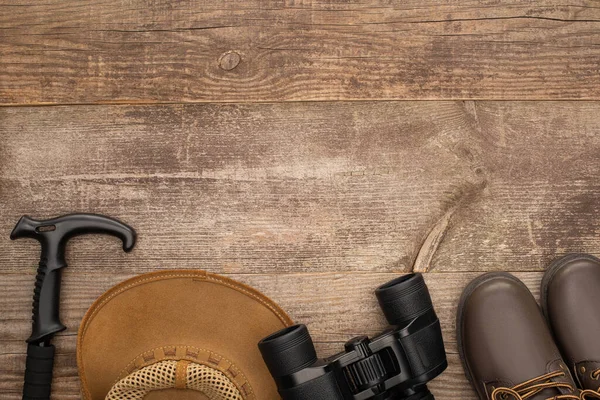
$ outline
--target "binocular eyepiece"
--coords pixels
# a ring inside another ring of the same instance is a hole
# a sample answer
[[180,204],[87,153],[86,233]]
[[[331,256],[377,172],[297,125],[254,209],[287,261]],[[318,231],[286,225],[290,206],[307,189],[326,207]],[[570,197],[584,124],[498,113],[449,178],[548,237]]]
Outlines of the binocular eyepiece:
[[279,392],[284,400],[364,400],[368,399],[383,400],[434,400],[433,396],[426,387],[426,383],[442,373],[447,368],[447,363],[440,324],[433,307],[427,286],[421,274],[410,274],[395,279],[379,287],[375,292],[380,306],[387,320],[393,328],[371,339],[365,336],[359,336],[347,342],[344,351],[326,359],[319,359],[311,337],[305,325],[295,325],[279,331],[263,339],[258,345],[264,360],[278,387]]
[[408,323],[419,316],[433,310],[433,306],[428,288],[421,274],[409,274],[395,279],[383,285],[376,289],[375,294],[378,300],[380,306],[389,324],[395,326],[401,326]]

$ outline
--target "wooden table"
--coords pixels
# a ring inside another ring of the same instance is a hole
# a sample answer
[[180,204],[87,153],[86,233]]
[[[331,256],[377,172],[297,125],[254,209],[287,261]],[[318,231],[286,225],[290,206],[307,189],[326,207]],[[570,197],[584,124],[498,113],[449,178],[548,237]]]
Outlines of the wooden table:
[[8,234],[22,213],[45,218],[69,212],[94,212],[112,215],[132,224],[139,231],[139,244],[131,255],[118,251],[118,240],[101,237],[76,238],[69,248],[69,269],[64,273],[62,316],[69,329],[55,339],[59,350],[55,368],[54,399],[79,399],[74,343],[79,322],[93,300],[122,279],[158,269],[201,268],[251,284],[280,303],[294,319],[308,324],[322,355],[330,354],[352,335],[378,333],[385,325],[372,292],[376,286],[409,271],[425,272],[443,327],[451,367],[431,385],[438,399],[476,399],[464,377],[456,350],[455,311],[460,292],[468,281],[486,271],[511,270],[537,294],[542,271],[554,257],[575,251],[600,254],[600,4],[596,1],[506,1],[264,0],[178,1],[156,0],[54,0],[22,2],[0,0],[0,293],[0,398],[20,399],[38,245],[31,241],[9,242]]

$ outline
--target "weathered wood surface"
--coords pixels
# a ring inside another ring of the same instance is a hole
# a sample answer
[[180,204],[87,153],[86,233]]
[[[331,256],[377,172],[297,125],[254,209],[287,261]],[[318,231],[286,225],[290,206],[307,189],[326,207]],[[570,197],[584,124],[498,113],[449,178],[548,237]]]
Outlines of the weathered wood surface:
[[[137,248],[144,257],[113,256],[102,267],[118,271],[124,261],[133,272],[144,272],[166,263],[183,267],[204,267],[215,272],[264,273],[343,271],[370,272],[405,272],[411,269],[443,271],[540,270],[556,255],[571,251],[593,252],[597,248],[600,183],[600,128],[598,103],[397,102],[393,103],[336,103],[241,105],[95,106],[0,109],[1,170],[3,210],[0,222],[8,229],[23,212],[45,217],[70,211],[93,211],[116,215],[144,232]],[[104,257],[108,246],[104,239],[76,239],[71,252],[87,271]],[[4,272],[20,272],[22,267],[10,262],[15,258],[34,266],[37,255],[34,242],[18,241],[0,252]]]
[[361,0],[351,2],[304,0],[255,0],[179,1],[161,0],[105,1],[47,0],[43,2],[0,0],[0,104],[61,104],[115,102],[238,102],[255,101],[393,99],[598,99],[600,95],[600,8],[595,0],[564,2],[557,0],[541,0],[536,2],[473,0],[442,2],[435,0],[409,0],[405,1]]
[[112,285],[137,274],[162,268],[202,268],[249,283],[279,302],[295,320],[308,323],[323,355],[338,349],[343,341],[359,333],[376,334],[384,325],[371,290],[400,273],[424,270],[442,322],[451,368],[432,385],[439,399],[475,399],[464,378],[456,352],[454,323],[456,304],[463,286],[482,271],[514,270],[536,293],[544,266],[554,257],[574,250],[598,254],[600,143],[600,102],[433,102],[327,103],[130,106],[25,107],[0,109],[0,257],[0,391],[4,398],[19,399],[24,362],[24,338],[28,335],[30,302],[39,245],[28,240],[9,242],[8,233],[21,214],[48,217],[77,210],[111,214],[135,226],[141,237],[132,255],[120,252],[117,239],[96,237],[75,238],[69,249],[70,268],[64,274],[62,313],[69,330],[59,336],[54,398],[78,399],[74,347],[77,325],[92,301]]

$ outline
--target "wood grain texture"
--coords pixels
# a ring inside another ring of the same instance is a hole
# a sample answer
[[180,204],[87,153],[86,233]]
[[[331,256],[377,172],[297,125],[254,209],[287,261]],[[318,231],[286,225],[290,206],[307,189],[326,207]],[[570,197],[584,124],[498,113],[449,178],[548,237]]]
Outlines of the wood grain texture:
[[123,102],[230,102],[307,100],[408,99],[598,99],[600,94],[600,8],[594,0],[579,0],[568,3],[552,0],[530,2],[475,0],[440,2],[436,0],[410,0],[406,1],[362,0],[347,2],[328,0],[187,0],[174,2],[166,0],[116,0],[20,2],[1,0],[0,13],[0,104],[57,104]]
[[456,350],[454,313],[462,287],[483,271],[512,270],[536,293],[543,268],[554,257],[574,250],[598,254],[600,143],[600,103],[590,102],[373,102],[193,105],[28,107],[0,109],[0,232],[0,331],[0,391],[6,398],[19,399],[24,362],[24,339],[28,334],[32,288],[39,249],[34,241],[8,241],[9,231],[22,213],[44,218],[75,211],[106,213],[134,225],[141,237],[133,254],[121,253],[117,239],[93,236],[76,238],[69,247],[69,267],[64,276],[62,316],[69,329],[58,338],[55,398],[79,398],[74,354],[75,332],[84,312],[101,293],[126,278],[156,269],[201,268],[228,276],[254,286],[282,305],[296,321],[307,322],[322,354],[332,354],[349,336],[378,333],[385,325],[371,293],[376,286],[412,269],[424,271],[442,323],[451,365],[448,371],[431,385],[439,399],[475,399],[463,376]]
[[[598,103],[393,102],[389,103],[305,103],[246,105],[197,105],[12,108],[0,110],[0,197],[4,205],[0,221],[7,231],[23,213],[43,217],[73,211],[92,211],[121,217],[142,232],[136,258],[108,251],[114,244],[103,238],[75,239],[71,253],[85,271],[100,268],[116,271],[126,262],[131,272],[144,272],[167,264],[184,268],[203,267],[217,273],[343,272],[406,272],[412,269],[442,271],[484,271],[488,270],[539,271],[556,255],[572,251],[597,252],[599,221],[600,124]],[[24,265],[36,265],[35,244],[24,240],[9,244],[3,238],[0,259],[7,273],[22,271],[10,261],[20,259]]]

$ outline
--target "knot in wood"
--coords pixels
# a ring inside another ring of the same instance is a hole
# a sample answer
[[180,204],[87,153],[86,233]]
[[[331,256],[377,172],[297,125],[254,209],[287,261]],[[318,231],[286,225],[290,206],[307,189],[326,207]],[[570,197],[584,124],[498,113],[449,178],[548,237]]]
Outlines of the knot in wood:
[[240,54],[234,51],[229,51],[222,54],[219,59],[219,67],[224,70],[229,71],[234,69],[238,66],[241,61],[241,57]]

